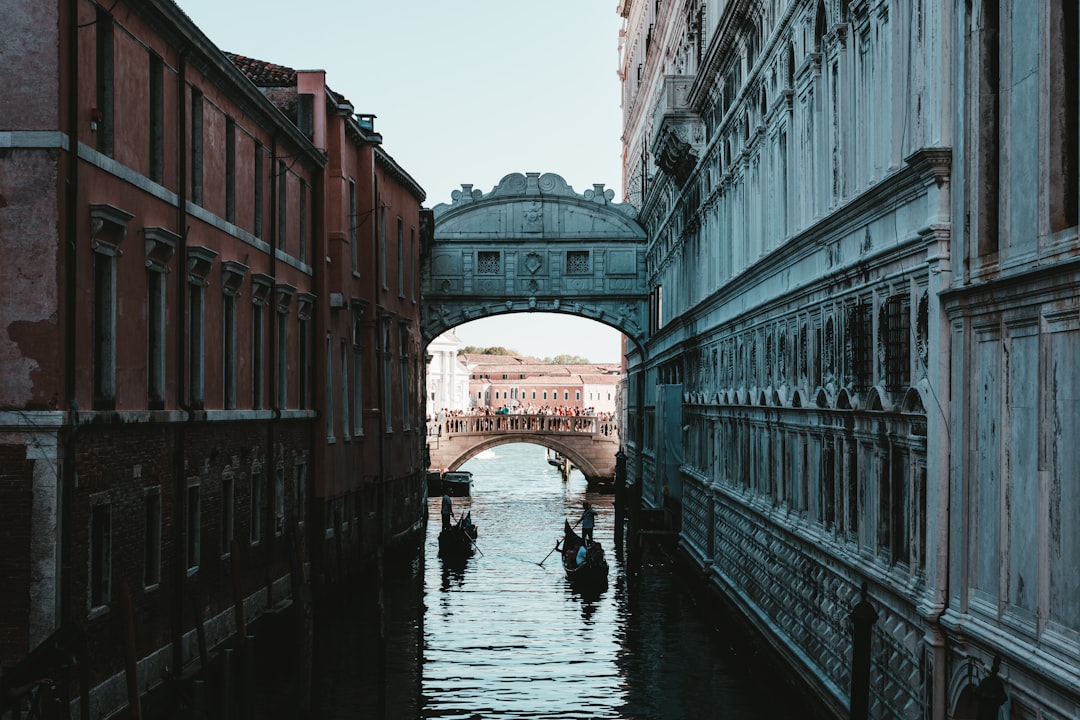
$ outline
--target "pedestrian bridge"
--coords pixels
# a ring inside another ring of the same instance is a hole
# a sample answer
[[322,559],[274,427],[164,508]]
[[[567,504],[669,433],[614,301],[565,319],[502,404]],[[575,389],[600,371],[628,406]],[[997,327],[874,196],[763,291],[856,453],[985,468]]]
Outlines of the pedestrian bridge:
[[537,444],[558,452],[578,468],[590,483],[612,482],[615,475],[616,453],[619,447],[619,437],[615,420],[601,417],[542,414],[451,415],[441,423],[430,423],[428,435],[429,470],[443,472],[456,469],[485,450],[501,445],[520,442]]

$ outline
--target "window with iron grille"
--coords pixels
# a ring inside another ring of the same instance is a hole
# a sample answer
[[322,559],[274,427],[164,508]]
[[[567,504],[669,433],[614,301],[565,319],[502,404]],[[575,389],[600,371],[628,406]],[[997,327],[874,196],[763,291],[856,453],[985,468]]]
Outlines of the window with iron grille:
[[859,391],[868,389],[873,382],[873,349],[872,316],[868,305],[863,302],[848,308],[847,334],[848,338],[847,346],[848,354],[849,380],[853,390]]
[[500,253],[496,251],[488,252],[482,251],[477,253],[477,274],[484,275],[495,275],[501,273],[501,262]]
[[586,274],[590,272],[589,251],[568,251],[566,257],[566,274]]
[[884,327],[885,363],[885,377],[886,389],[891,392],[900,392],[910,384],[910,298],[906,295],[892,295],[884,304],[882,310],[882,323]]

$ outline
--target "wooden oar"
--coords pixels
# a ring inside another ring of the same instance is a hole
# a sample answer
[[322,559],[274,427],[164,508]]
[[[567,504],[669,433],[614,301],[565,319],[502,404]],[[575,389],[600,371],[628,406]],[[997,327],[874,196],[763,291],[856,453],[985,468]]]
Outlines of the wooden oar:
[[542,567],[543,564],[550,556],[556,550],[560,548],[557,540],[553,548],[538,565]]

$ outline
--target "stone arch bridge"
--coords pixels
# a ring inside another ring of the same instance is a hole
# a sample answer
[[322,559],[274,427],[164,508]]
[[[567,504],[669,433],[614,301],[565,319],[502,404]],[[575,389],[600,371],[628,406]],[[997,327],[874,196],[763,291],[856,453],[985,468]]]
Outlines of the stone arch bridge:
[[619,448],[619,438],[615,421],[594,416],[578,416],[543,414],[493,414],[489,415],[467,415],[447,417],[443,423],[432,425],[428,435],[429,471],[444,472],[457,469],[467,461],[487,449],[508,443],[523,442],[541,445],[560,454],[581,471],[590,484],[610,482],[615,476],[616,453]]

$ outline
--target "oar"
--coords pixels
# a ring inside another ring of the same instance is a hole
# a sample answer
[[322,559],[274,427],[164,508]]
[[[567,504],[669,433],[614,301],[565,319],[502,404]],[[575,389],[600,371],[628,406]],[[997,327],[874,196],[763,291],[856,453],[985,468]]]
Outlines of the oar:
[[555,550],[559,549],[558,544],[557,540],[553,548],[538,565],[542,567],[543,564],[550,556]]

